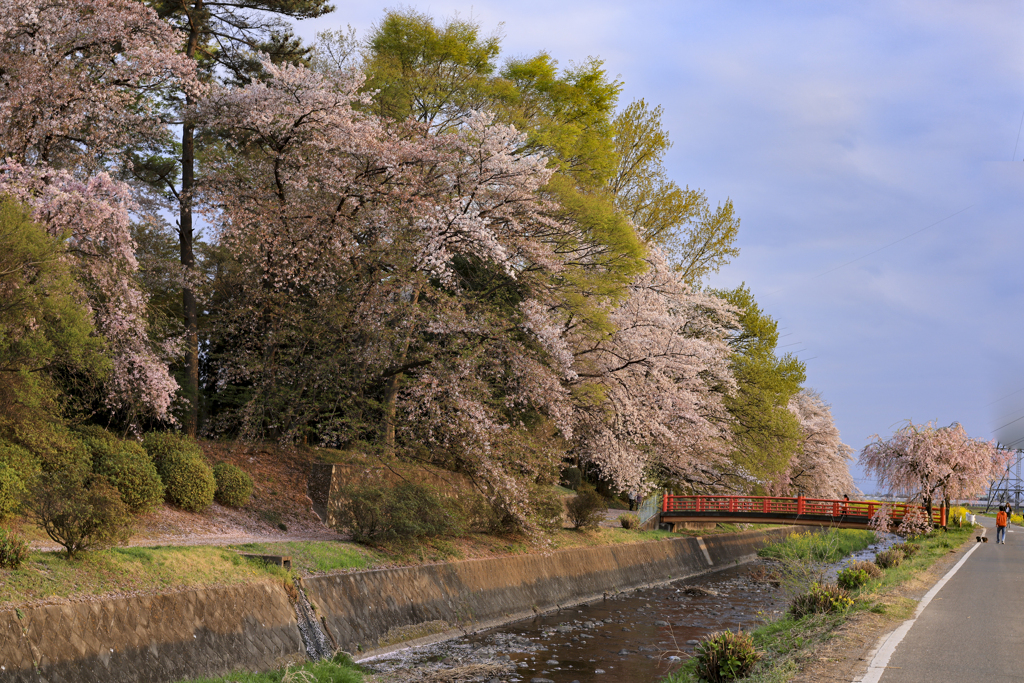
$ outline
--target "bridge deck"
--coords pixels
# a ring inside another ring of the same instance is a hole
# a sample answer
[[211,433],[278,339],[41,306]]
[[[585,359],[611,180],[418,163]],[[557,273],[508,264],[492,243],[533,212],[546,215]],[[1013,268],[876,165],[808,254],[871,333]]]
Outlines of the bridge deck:
[[[880,508],[888,505],[894,525],[900,523],[908,513],[925,513],[925,508],[915,504],[824,499],[741,496],[687,496],[665,495],[662,501],[661,522],[675,524],[683,522],[746,522],[776,524],[791,524],[815,526],[833,526],[843,528],[866,528]],[[933,511],[933,524],[943,525],[945,521],[945,509]]]

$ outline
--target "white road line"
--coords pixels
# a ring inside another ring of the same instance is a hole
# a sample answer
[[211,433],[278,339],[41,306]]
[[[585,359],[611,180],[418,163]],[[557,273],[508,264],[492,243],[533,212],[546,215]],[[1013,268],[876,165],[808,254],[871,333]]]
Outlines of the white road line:
[[[975,550],[982,544],[977,542],[961,559],[958,563],[943,576],[926,594],[920,602],[912,617],[904,622],[895,630],[882,638],[874,653],[866,673],[861,678],[855,679],[854,683],[878,683],[897,647],[909,631],[917,619],[933,598],[961,567]],[[984,537],[986,529],[982,529],[981,534]]]

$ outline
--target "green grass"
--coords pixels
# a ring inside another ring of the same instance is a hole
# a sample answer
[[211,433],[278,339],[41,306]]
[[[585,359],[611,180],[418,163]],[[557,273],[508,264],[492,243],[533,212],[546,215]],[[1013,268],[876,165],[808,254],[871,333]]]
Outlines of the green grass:
[[869,530],[849,529],[829,529],[821,533],[803,532],[792,534],[783,541],[765,546],[758,552],[761,557],[783,560],[822,562],[831,563],[836,562],[856,551],[862,550],[875,542],[875,533]]
[[362,670],[345,657],[336,657],[337,661],[324,661],[262,673],[253,673],[240,671],[222,677],[190,679],[178,683],[361,683],[363,679]]
[[[864,610],[883,615],[894,623],[904,620],[913,613],[917,603],[909,599],[893,595],[891,590],[929,568],[939,559],[959,547],[977,533],[972,529],[951,527],[948,532],[939,531],[915,541],[922,548],[914,557],[906,560],[897,568],[886,570],[881,578],[872,580],[860,589],[853,591],[854,604],[847,612],[827,614],[812,614],[797,619],[787,613],[781,618],[764,624],[752,633],[756,645],[765,655],[750,677],[743,679],[744,683],[785,683],[799,673],[798,661],[814,646],[835,636],[835,632],[853,613]],[[761,554],[779,559],[797,560],[816,556],[817,561],[836,562],[846,555],[835,556],[842,552],[850,553],[868,546],[873,538],[873,532],[854,530],[829,530],[837,537],[829,540],[826,534],[795,534],[785,541],[765,548]],[[663,679],[660,683],[698,683],[690,666],[685,664],[680,670]]]
[[921,546],[921,550],[912,557],[903,561],[898,567],[886,570],[882,578],[871,581],[854,595],[867,595],[902,583],[921,571],[928,568],[938,559],[948,554],[952,550],[958,548],[965,542],[977,534],[975,530],[966,526],[962,528],[950,527],[947,532],[936,532],[914,542]]
[[261,563],[247,562],[236,553],[223,548],[207,546],[196,547],[118,548],[83,553],[70,562],[62,552],[33,552],[19,570],[0,570],[0,604],[16,604],[56,597],[89,596],[162,591],[187,587],[242,584],[262,580],[287,580],[280,569],[267,567]]
[[320,574],[343,570],[366,569],[373,566],[375,557],[371,552],[358,544],[338,541],[293,541],[273,543],[253,543],[230,546],[232,550],[244,553],[270,555],[291,556],[292,571],[302,574]]

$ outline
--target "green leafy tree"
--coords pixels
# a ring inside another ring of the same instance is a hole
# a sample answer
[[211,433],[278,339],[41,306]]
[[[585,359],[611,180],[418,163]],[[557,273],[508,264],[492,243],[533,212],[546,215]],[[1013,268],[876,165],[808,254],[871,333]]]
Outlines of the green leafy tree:
[[27,209],[12,199],[0,196],[0,437],[29,448],[56,429],[64,416],[89,411],[110,368],[103,337],[96,333],[87,305],[87,298],[72,270],[65,239],[49,235],[46,230],[32,222]]
[[734,289],[714,292],[716,296],[721,297],[742,311],[739,320],[742,328],[728,340],[733,350],[732,367],[738,389],[735,395],[726,397],[726,406],[733,420],[734,448],[731,456],[735,462],[763,483],[769,485],[783,472],[800,447],[802,436],[799,420],[787,407],[791,397],[798,392],[806,378],[805,364],[790,353],[777,356],[778,322],[761,310],[748,287],[742,285]]
[[[500,51],[500,38],[498,34],[483,38],[478,23],[456,17],[437,25],[429,15],[410,9],[388,11],[382,20],[373,26],[367,44],[367,55],[364,67],[368,75],[366,89],[377,91],[371,108],[379,115],[400,121],[409,118],[426,125],[435,132],[446,132],[461,124],[471,110],[485,108],[497,93],[492,77],[495,71],[495,61]],[[322,34],[319,52],[331,54],[328,46],[342,47],[346,38],[344,34]],[[333,54],[344,54],[344,49]]]
[[614,118],[615,144],[618,166],[609,183],[619,209],[628,216],[644,240],[659,245],[687,283],[696,285],[740,253],[735,243],[740,223],[730,199],[713,210],[704,191],[680,187],[669,178],[663,164],[664,156],[672,144],[661,123],[663,109],[660,105],[652,108],[642,99],[629,105]]

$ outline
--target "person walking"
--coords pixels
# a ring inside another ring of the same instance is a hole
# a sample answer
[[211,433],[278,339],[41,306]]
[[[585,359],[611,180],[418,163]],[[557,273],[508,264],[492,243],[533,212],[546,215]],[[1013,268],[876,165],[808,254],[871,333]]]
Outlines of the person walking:
[[1005,539],[1009,516],[1006,509],[1001,505],[996,516],[996,524],[997,530],[996,543],[1000,543],[1005,544]]

